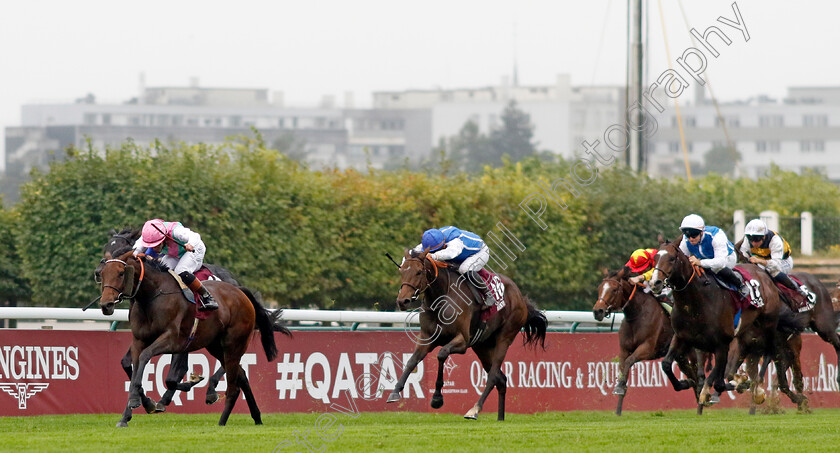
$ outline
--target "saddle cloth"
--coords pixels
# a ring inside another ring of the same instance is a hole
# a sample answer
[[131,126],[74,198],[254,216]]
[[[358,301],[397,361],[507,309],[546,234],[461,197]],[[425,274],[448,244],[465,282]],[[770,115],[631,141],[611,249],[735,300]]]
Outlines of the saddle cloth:
[[764,301],[760,290],[761,284],[759,280],[754,278],[747,270],[739,266],[735,266],[733,269],[741,278],[750,290],[750,295],[744,298],[741,297],[737,288],[725,282],[712,273],[716,282],[722,287],[729,290],[736,312],[749,306],[760,308],[764,306]]
[[[774,282],[784,300],[786,300],[792,309],[799,312],[806,311],[810,308],[808,301],[805,296],[779,282],[775,281]],[[797,283],[798,285],[803,286],[803,284],[800,280],[793,276],[788,274],[789,278]]]

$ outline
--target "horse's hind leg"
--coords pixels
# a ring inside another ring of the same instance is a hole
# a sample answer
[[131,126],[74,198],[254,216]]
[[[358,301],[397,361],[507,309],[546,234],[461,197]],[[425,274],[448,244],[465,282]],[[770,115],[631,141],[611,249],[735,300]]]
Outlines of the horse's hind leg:
[[[834,312],[823,309],[814,315],[810,325],[822,339],[830,344],[834,347],[837,357],[837,364],[839,370],[840,368],[840,336],[836,331],[837,327],[837,323],[834,319]],[[840,384],[840,373],[837,373],[837,383]],[[814,310],[820,309],[820,307],[815,307]]]
[[226,373],[228,387],[225,393],[225,405],[219,421],[220,427],[225,425],[240,394],[240,376],[241,369],[239,362],[246,346],[248,342],[244,342],[242,349],[239,353],[229,353],[224,355],[225,359],[224,366]]
[[157,403],[155,412],[164,412],[171,401],[176,391],[188,392],[193,387],[201,381],[200,379],[195,381],[181,382],[183,379],[188,369],[188,353],[172,354],[172,362],[168,373],[165,379],[166,391],[159,402]]
[[245,397],[252,418],[256,425],[262,425],[261,414],[252,391],[249,381],[245,372],[240,365],[239,380],[239,384]]
[[[463,417],[475,420],[478,414],[482,409],[485,401],[494,387],[506,389],[506,378],[501,371],[501,367],[512,339],[509,340],[498,340],[494,348],[490,350],[487,355],[481,354],[476,350],[477,353],[487,369],[487,362],[490,362],[486,386],[478,401]],[[498,420],[503,421],[505,417],[504,412],[505,403],[504,402],[505,393],[499,393],[499,405]],[[487,359],[489,355],[490,360]]]
[[437,376],[435,390],[430,403],[431,407],[435,409],[442,407],[444,401],[441,391],[444,383],[443,376],[446,361],[450,354],[454,353],[458,354],[462,354],[466,352],[466,342],[463,337],[459,334],[449,343],[441,348],[438,354],[438,361],[439,363]]

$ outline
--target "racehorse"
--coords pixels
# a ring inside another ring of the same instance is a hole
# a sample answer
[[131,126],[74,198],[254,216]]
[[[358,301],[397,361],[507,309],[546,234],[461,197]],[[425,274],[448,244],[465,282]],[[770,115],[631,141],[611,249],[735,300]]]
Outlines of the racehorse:
[[[188,369],[188,354],[174,354],[165,380],[166,390],[162,396],[160,401],[156,403],[144,394],[141,395],[143,406],[147,413],[164,412],[172,400],[176,391],[186,392],[190,390],[204,378],[196,375],[186,382],[182,381]],[[103,257],[94,273],[98,282],[101,269],[107,259],[112,259],[114,253],[127,247],[132,247],[140,237],[142,230],[128,227],[118,232],[114,230],[110,230],[110,238],[103,248]],[[219,398],[216,387],[224,374],[224,368],[220,367],[211,377],[208,382],[205,402],[209,405],[215,403]],[[213,274],[221,280],[236,286],[241,286],[231,272],[224,267],[211,264],[204,264]],[[128,378],[132,378],[132,370],[131,347],[121,359],[121,365]]]
[[[679,248],[681,237],[675,242],[665,241],[660,237],[660,249],[655,258],[655,266],[651,281],[651,286],[655,294],[660,293],[666,283],[673,287],[675,303],[671,316],[675,334],[668,352],[661,366],[676,390],[680,385],[671,368],[674,358],[681,354],[687,354],[691,348],[714,353],[714,366],[701,391],[699,404],[707,404],[711,397],[711,386],[719,393],[727,389],[723,378],[732,379],[756,333],[762,336],[765,352],[761,355],[774,355],[775,338],[781,301],[769,276],[753,264],[743,266],[760,284],[754,291],[763,298],[764,305],[759,308],[751,306],[742,310],[739,328],[735,330],[734,323],[736,310],[728,290],[721,287],[701,269],[692,265],[688,257]],[[750,376],[752,398],[759,404],[763,401],[758,385],[757,372]],[[750,327],[757,322],[755,330]]]
[[[671,324],[670,316],[666,312],[655,297],[644,291],[644,285],[640,284],[635,285],[629,281],[630,271],[627,266],[606,276],[598,288],[599,298],[593,308],[593,315],[599,322],[612,312],[623,311],[624,319],[619,329],[619,343],[620,349],[619,362],[620,372],[613,394],[619,396],[615,414],[621,415],[623,402],[627,389],[627,383],[632,367],[636,362],[661,358],[667,353],[674,333]],[[695,389],[695,397],[699,397],[700,387],[702,380],[702,366],[698,370],[697,359],[680,355],[676,359],[681,369],[688,379],[680,381],[679,390],[691,388]],[[702,405],[698,405],[698,410],[702,412]]]
[[[806,317],[805,322],[821,339],[834,347],[836,353],[838,369],[840,367],[840,335],[836,332],[840,321],[840,314],[834,310],[834,302],[840,294],[840,282],[832,293],[812,274],[804,272],[796,272],[789,275],[796,278],[817,297],[813,307],[805,313]],[[739,261],[748,262],[748,258],[739,252],[743,239],[735,245],[738,252]],[[779,295],[787,302],[790,308],[795,310],[796,305],[791,301],[787,301],[783,294]],[[840,373],[838,373],[837,382],[840,386]],[[795,323],[801,322],[798,315]]]
[[141,380],[145,366],[153,356],[168,353],[185,353],[204,348],[224,365],[228,386],[224,408],[218,425],[225,425],[241,390],[244,394],[254,423],[261,424],[261,416],[247,378],[239,363],[248,345],[250,337],[255,328],[259,330],[262,346],[269,362],[278,354],[273,332],[275,328],[289,336],[289,330],[276,326],[280,312],[271,313],[261,305],[247,288],[237,287],[224,282],[207,282],[206,286],[220,305],[218,310],[208,313],[208,317],[194,329],[195,307],[184,298],[178,284],[164,265],[156,261],[134,256],[131,247],[117,252],[117,257],[105,261],[101,272],[102,282],[101,309],[104,315],[113,315],[115,304],[127,297],[131,302],[129,317],[134,338],[131,348],[133,372],[130,385],[128,402],[118,427],[127,427],[133,409],[142,404]]
[[400,267],[401,277],[401,287],[397,297],[397,307],[404,311],[408,304],[418,299],[421,294],[425,296],[421,302],[420,329],[423,338],[415,338],[416,347],[387,402],[392,403],[401,399],[401,393],[410,374],[429,352],[440,346],[438,357],[439,363],[435,391],[431,400],[431,407],[437,409],[443,405],[442,393],[444,364],[451,353],[464,354],[470,346],[478,357],[487,373],[487,383],[477,403],[465,414],[465,418],[475,420],[490,392],[495,387],[498,393],[498,421],[504,420],[507,378],[501,369],[507,350],[524,326],[524,346],[544,347],[547,325],[546,317],[520,291],[516,284],[506,276],[498,275],[505,286],[504,297],[505,305],[497,315],[486,320],[486,329],[479,318],[483,301],[479,294],[470,289],[465,278],[449,265],[434,260],[425,252],[406,250],[403,263]]

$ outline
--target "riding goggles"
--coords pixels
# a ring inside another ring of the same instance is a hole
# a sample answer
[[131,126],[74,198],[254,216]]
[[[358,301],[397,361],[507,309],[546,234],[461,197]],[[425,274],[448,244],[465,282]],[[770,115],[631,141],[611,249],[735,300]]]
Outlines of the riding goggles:
[[686,228],[681,231],[689,238],[694,238],[702,234],[703,231],[698,229],[690,228]]

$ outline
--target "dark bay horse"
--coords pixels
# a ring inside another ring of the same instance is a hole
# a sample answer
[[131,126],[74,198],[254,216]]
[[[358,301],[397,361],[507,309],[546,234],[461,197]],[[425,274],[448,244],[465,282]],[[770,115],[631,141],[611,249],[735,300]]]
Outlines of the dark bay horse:
[[[726,390],[724,378],[732,379],[755,335],[760,335],[765,349],[761,355],[774,355],[775,338],[781,301],[769,276],[754,265],[743,265],[760,283],[759,290],[765,305],[760,308],[750,306],[742,311],[738,332],[734,326],[735,308],[728,290],[719,286],[708,273],[691,265],[688,257],[679,248],[681,238],[674,242],[664,241],[660,238],[660,249],[655,258],[655,269],[650,283],[654,293],[659,293],[667,283],[674,288],[675,305],[671,315],[675,334],[668,352],[661,366],[676,390],[679,386],[679,382],[674,375],[671,366],[675,357],[689,353],[692,348],[714,353],[714,366],[700,394],[699,403],[706,404],[711,398],[711,386],[720,393]],[[751,388],[754,401],[760,399],[757,374],[750,376],[752,383]],[[755,329],[745,327],[757,323]]]
[[[176,391],[186,392],[190,390],[204,378],[196,375],[188,381],[182,382],[188,368],[188,354],[174,354],[170,363],[169,371],[165,379],[167,389],[162,396],[160,401],[156,403],[149,398],[145,394],[141,394],[142,404],[147,413],[164,412],[172,400]],[[103,256],[95,272],[97,282],[106,259],[114,258],[113,253],[133,246],[140,237],[142,230],[128,227],[119,231],[111,230],[109,240],[103,247]],[[208,382],[205,401],[209,405],[215,403],[219,398],[216,387],[226,371],[221,366],[211,377]],[[231,272],[224,267],[211,264],[204,264],[213,274],[221,280],[236,286],[241,286]],[[128,378],[132,377],[132,370],[131,347],[121,359],[121,365]]]
[[401,399],[401,393],[410,374],[429,352],[440,346],[438,360],[439,364],[435,391],[431,400],[431,407],[438,409],[444,404],[442,394],[444,363],[450,354],[464,354],[470,346],[475,352],[487,374],[487,384],[478,401],[463,417],[475,420],[491,390],[496,387],[498,394],[498,421],[504,420],[507,376],[500,370],[508,349],[519,332],[524,328],[524,345],[544,347],[547,325],[546,317],[533,306],[509,277],[498,275],[506,287],[504,297],[506,305],[498,314],[487,321],[486,328],[480,329],[479,314],[483,300],[474,295],[465,278],[446,264],[432,260],[426,253],[406,250],[401,268],[401,286],[397,299],[398,308],[404,309],[422,294],[420,321],[421,338],[415,338],[416,347],[387,402],[395,402]]
[[[654,296],[644,291],[644,285],[640,284],[635,285],[629,281],[630,269],[626,267],[606,276],[598,288],[598,300],[593,308],[593,315],[597,321],[603,320],[608,314],[622,310],[625,315],[618,332],[620,349],[619,360],[620,373],[613,394],[619,396],[615,414],[621,415],[623,402],[627,389],[627,382],[633,365],[638,361],[658,359],[665,356],[669,348],[674,333],[669,316]],[[698,370],[696,358],[679,355],[676,359],[687,380],[680,380],[678,391],[691,388],[695,389],[695,397],[699,395],[702,378],[702,367]],[[702,411],[702,406],[697,407]]]
[[[153,356],[168,353],[185,353],[203,348],[224,365],[228,386],[225,404],[219,423],[225,425],[241,390],[248,404],[251,416],[256,424],[261,424],[261,416],[247,378],[239,363],[254,330],[258,329],[265,354],[269,361],[274,360],[277,350],[273,333],[279,312],[272,313],[262,307],[249,290],[222,282],[207,282],[206,286],[220,305],[219,309],[210,313],[207,319],[198,323],[194,336],[190,336],[194,321],[194,306],[185,299],[176,281],[159,262],[134,256],[130,248],[106,261],[101,271],[102,289],[100,307],[104,315],[113,314],[115,305],[121,300],[127,298],[131,301],[129,316],[134,340],[131,347],[133,371],[130,386],[128,402],[118,427],[127,426],[132,410],[141,405],[143,391],[141,385],[143,370]],[[280,332],[289,335],[289,331],[281,327]]]
[[[790,275],[796,278],[810,289],[816,297],[816,301],[812,309],[802,314],[806,317],[805,322],[824,341],[830,344],[835,350],[838,368],[840,368],[840,336],[837,332],[840,315],[834,308],[834,302],[840,294],[840,282],[833,292],[826,288],[821,281],[812,274],[805,272],[795,272]],[[748,262],[748,258],[740,253],[741,240],[736,245],[740,262]],[[788,301],[781,295],[792,309],[796,305]],[[801,316],[797,316],[796,323],[801,322]],[[836,380],[840,385],[840,372]]]

